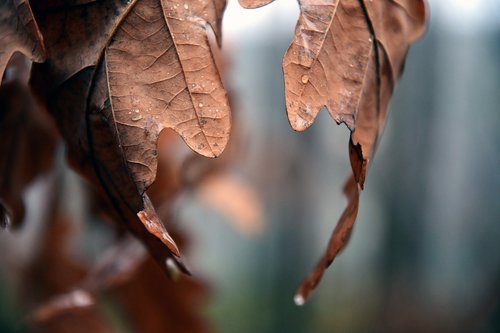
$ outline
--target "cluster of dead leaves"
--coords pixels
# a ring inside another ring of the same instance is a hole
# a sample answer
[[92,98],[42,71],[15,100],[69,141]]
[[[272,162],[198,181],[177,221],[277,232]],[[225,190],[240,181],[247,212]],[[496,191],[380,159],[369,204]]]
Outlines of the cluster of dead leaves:
[[[164,129],[172,129],[196,153],[209,157],[218,157],[227,145],[231,126],[230,105],[212,51],[216,45],[208,40],[212,29],[220,47],[222,17],[226,4],[225,0],[34,0],[0,0],[0,77],[5,76],[1,91],[10,96],[35,94],[55,122],[64,141],[71,166],[91,182],[108,202],[113,220],[139,238],[159,265],[167,271],[166,261],[188,274],[177,244],[162,222],[147,191],[156,180],[159,155],[158,140]],[[408,48],[424,32],[426,11],[424,0],[299,0],[300,14],[293,40],[284,57],[283,66],[288,119],[294,130],[303,131],[312,125],[321,108],[326,107],[334,120],[347,125],[351,132],[349,152],[353,173],[345,187],[348,204],[334,231],[326,253],[298,291],[295,302],[302,304],[321,278],[325,269],[347,242],[358,210],[359,197],[378,138],[382,131],[393,89],[402,72]],[[12,151],[24,131],[38,131],[37,143],[26,143],[26,147],[41,147],[50,150],[56,140],[39,115],[44,111],[33,113],[29,103],[37,103],[30,100],[17,100],[19,107],[2,104],[0,115],[2,154],[14,158],[18,152]],[[37,174],[48,168],[31,152],[24,152],[31,160],[4,158],[1,166],[0,203],[0,221],[5,219],[8,210],[16,223],[22,219],[21,189]],[[12,54],[20,52],[33,62],[28,84],[8,86],[6,69]],[[254,8],[268,4],[273,0],[239,0],[244,8]],[[9,169],[14,160],[18,166],[34,168],[17,176]],[[187,184],[181,182],[168,187],[171,197]],[[51,153],[36,151],[46,157]]]

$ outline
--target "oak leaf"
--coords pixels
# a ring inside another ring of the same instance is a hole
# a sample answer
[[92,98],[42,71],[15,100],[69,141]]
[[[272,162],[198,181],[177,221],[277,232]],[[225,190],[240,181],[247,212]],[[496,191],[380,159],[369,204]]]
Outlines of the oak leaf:
[[[346,230],[351,230],[357,211],[359,196],[358,186],[363,188],[368,166],[373,156],[377,141],[384,127],[389,101],[396,83],[402,72],[409,46],[419,38],[425,29],[426,8],[424,0],[299,0],[300,13],[293,40],[284,57],[283,64],[287,114],[292,128],[297,131],[304,131],[313,124],[321,108],[326,107],[332,117],[338,124],[345,123],[351,132],[349,152],[354,179],[347,182],[348,205],[337,225],[325,255],[299,289],[296,298],[297,304],[302,304],[319,281],[324,272],[347,241]],[[239,0],[244,8],[254,8],[273,2],[268,0]]]
[[71,163],[94,183],[100,185],[128,228],[144,241],[157,260],[163,265],[167,256],[160,243],[165,244],[183,269],[178,248],[158,217],[145,191],[155,179],[157,164],[157,141],[162,129],[170,128],[177,132],[194,151],[206,156],[215,157],[221,153],[227,143],[230,125],[229,104],[212,56],[207,31],[211,25],[219,41],[221,17],[226,1],[218,0],[183,2],[171,0],[103,1],[75,1],[63,2],[54,0],[36,3],[34,10],[46,42],[48,62],[33,67],[32,82],[37,91],[44,97],[67,143]]

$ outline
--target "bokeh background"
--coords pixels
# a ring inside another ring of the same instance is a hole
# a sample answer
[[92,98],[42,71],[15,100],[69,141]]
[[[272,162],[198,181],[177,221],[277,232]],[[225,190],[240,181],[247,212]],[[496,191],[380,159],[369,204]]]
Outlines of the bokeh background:
[[[226,83],[233,96],[242,152],[231,170],[252,184],[261,203],[260,219],[264,226],[255,232],[238,232],[194,196],[185,195],[175,206],[174,214],[191,238],[189,262],[194,272],[210,283],[211,296],[203,311],[218,332],[226,333],[406,332],[500,332],[500,3],[496,0],[429,0],[430,15],[427,34],[411,48],[403,77],[395,92],[387,125],[361,197],[360,211],[350,244],[330,268],[310,301],[301,308],[292,303],[295,289],[320,256],[345,202],[341,192],[343,183],[350,170],[347,151],[349,134],[345,126],[338,126],[322,111],[315,124],[305,133],[293,133],[286,119],[281,61],[291,39],[298,14],[298,5],[292,0],[277,0],[269,6],[254,10],[244,10],[231,0],[224,18],[224,43]],[[13,322],[24,316],[16,306],[16,297],[3,257],[0,275],[0,332],[16,331]],[[0,250],[10,255],[27,256],[27,235],[8,235],[0,234]],[[94,252],[104,237],[95,226],[85,240]],[[38,184],[33,186],[28,194],[36,197]],[[37,232],[27,227],[23,234]],[[36,225],[36,214],[28,222]],[[68,184],[78,181],[69,175]],[[13,251],[16,244],[24,245]]]

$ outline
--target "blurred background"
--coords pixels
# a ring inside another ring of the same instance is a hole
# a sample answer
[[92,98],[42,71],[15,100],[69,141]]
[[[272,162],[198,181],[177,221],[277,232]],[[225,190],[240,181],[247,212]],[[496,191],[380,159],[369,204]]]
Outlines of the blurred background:
[[[216,332],[232,333],[269,332],[500,332],[500,3],[496,0],[429,0],[430,15],[427,34],[411,48],[403,77],[395,92],[387,125],[362,193],[359,216],[349,245],[326,273],[322,282],[306,305],[298,308],[293,302],[294,291],[324,250],[331,232],[346,203],[341,190],[349,171],[348,153],[349,131],[343,126],[337,126],[323,110],[312,128],[303,133],[293,133],[286,118],[281,60],[291,40],[299,6],[292,0],[276,0],[271,5],[255,10],[243,10],[235,0],[230,0],[223,23],[226,83],[234,102],[239,155],[229,172],[247,183],[256,202],[249,208],[251,217],[234,227],[234,223],[222,223],[229,217],[217,213],[200,193],[187,193],[177,200],[171,214],[190,239],[189,262],[194,274],[203,278],[211,292],[201,310]],[[34,207],[21,233],[0,233],[1,266],[0,277],[0,332],[18,332],[21,328],[15,323],[25,315],[19,303],[19,286],[12,277],[12,259],[29,257],[29,240],[37,231],[36,217],[41,208]],[[96,222],[86,227],[84,221],[76,221],[77,228],[87,230],[81,246],[90,257],[106,244],[106,234]],[[79,181],[74,174],[65,175],[68,190],[74,198],[82,194],[70,185]],[[40,180],[28,189],[27,197],[43,194],[44,181]]]

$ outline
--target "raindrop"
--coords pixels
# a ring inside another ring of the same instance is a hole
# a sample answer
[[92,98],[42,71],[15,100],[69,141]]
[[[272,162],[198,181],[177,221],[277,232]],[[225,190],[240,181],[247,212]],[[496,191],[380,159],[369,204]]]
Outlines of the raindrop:
[[177,281],[180,277],[180,271],[178,267],[172,258],[167,258],[165,261],[166,268],[169,275],[172,279],[172,280]]
[[299,294],[298,294],[294,296],[294,301],[297,306],[301,306],[305,304],[305,300],[303,296]]

